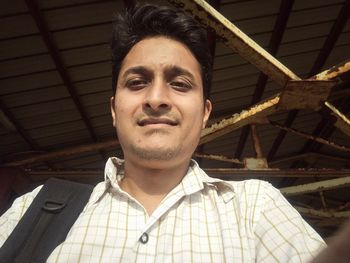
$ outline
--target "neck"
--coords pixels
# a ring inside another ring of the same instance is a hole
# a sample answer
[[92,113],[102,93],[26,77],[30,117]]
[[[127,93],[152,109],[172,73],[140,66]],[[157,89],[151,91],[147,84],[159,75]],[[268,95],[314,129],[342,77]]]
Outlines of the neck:
[[139,165],[143,162],[135,162],[125,159],[124,169],[125,175],[120,184],[121,188],[132,196],[142,204],[146,210],[148,214],[152,214],[152,213],[164,198],[173,188],[179,184],[186,173],[189,165],[189,160],[180,165],[174,166],[167,166],[155,168],[149,166]]

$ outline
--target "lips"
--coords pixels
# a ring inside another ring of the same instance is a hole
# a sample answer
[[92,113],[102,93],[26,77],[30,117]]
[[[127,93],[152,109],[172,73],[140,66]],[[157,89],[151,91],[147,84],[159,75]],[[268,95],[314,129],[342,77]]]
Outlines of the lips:
[[145,118],[140,120],[136,123],[140,126],[144,126],[158,124],[164,124],[172,126],[175,126],[179,123],[175,120],[174,120],[166,118]]

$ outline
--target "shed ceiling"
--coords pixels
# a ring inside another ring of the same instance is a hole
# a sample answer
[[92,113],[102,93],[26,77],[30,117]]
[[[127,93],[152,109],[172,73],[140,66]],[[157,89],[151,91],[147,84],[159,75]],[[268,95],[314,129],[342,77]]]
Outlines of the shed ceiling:
[[[1,3],[0,19],[0,163],[4,164],[39,154],[48,153],[82,145],[110,140],[116,137],[112,124],[109,107],[109,98],[112,94],[111,87],[111,59],[109,45],[111,34],[111,21],[114,14],[124,9],[126,5],[133,1],[59,0],[6,0]],[[345,0],[297,0],[293,1],[275,0],[223,0],[211,2],[221,13],[261,46],[269,51],[281,62],[301,78],[308,78],[349,58],[350,50],[350,22],[349,18],[350,2]],[[248,108],[253,104],[283,91],[282,87],[263,75],[260,71],[229,48],[217,37],[210,32],[213,41],[212,48],[214,52],[213,79],[210,97],[213,104],[212,123]],[[263,154],[272,167],[285,169],[296,168],[318,168],[349,169],[349,152],[337,150],[327,145],[319,144],[289,132],[285,132],[269,124],[260,124],[257,128]],[[270,115],[270,120],[305,133],[320,137],[350,148],[349,137],[333,126],[331,121],[318,112],[311,110],[294,110]],[[248,125],[233,131],[199,147],[198,152],[243,160],[247,157],[256,157]],[[25,166],[33,170],[102,170],[107,156],[121,154],[120,148],[108,149],[88,152],[54,159]],[[333,89],[329,99],[344,114],[349,116],[350,106],[349,74],[348,79]],[[349,202],[349,187],[339,191],[325,192],[326,199],[333,208]],[[317,176],[293,179],[267,176],[263,177],[278,187],[283,187],[318,180]],[[318,209],[324,209],[318,193],[295,197],[291,202],[300,202]],[[226,162],[197,158],[204,168],[238,168],[242,166]],[[331,233],[334,229],[328,230],[331,224],[320,224],[324,233]],[[158,4],[166,1],[147,1]],[[32,176],[33,182],[38,181]]]

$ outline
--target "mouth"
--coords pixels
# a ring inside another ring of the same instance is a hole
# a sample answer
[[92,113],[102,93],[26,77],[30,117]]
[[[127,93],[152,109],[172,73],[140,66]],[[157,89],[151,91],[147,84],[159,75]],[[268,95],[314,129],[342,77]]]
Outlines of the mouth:
[[175,120],[170,119],[166,118],[145,118],[140,120],[136,123],[140,126],[155,125],[161,124],[166,125],[174,126],[178,125],[178,122]]

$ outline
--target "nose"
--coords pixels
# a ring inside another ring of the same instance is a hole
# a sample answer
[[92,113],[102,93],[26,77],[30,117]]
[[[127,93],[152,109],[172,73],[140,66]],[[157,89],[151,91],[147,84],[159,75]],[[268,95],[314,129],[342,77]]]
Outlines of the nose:
[[167,88],[166,82],[159,80],[160,81],[156,80],[151,86],[149,86],[145,96],[145,98],[143,106],[145,110],[159,111],[164,110],[162,111],[167,110],[171,108],[171,105],[169,96],[169,92]]

